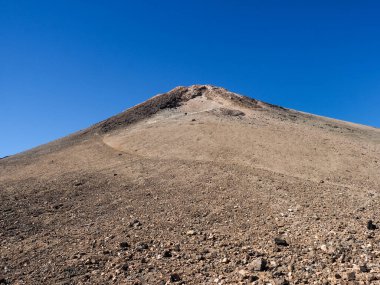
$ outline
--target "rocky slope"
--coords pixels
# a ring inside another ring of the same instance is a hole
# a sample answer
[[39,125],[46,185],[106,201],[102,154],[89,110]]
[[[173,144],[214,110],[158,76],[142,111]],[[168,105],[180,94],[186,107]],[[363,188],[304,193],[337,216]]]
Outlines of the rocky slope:
[[372,128],[289,110],[245,97],[214,86],[197,85],[188,87],[178,87],[167,93],[159,95],[120,114],[73,135],[18,155],[0,159],[0,284],[296,284],[380,284],[380,215],[378,210],[380,189],[380,130]]

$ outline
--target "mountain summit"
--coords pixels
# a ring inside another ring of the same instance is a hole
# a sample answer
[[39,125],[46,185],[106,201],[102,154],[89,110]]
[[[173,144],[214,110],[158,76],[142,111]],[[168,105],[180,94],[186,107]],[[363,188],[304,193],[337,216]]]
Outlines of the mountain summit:
[[345,284],[349,282],[374,283],[380,271],[379,215],[380,163],[380,130],[373,128],[290,110],[246,97],[212,85],[195,85],[188,87],[178,87],[75,134],[17,155],[0,160],[0,284],[296,284]]

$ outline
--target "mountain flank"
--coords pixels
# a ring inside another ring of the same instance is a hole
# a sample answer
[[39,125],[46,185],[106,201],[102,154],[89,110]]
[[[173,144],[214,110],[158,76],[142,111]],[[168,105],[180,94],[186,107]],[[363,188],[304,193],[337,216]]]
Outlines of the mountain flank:
[[312,115],[280,107],[239,95],[222,88],[208,85],[195,85],[187,87],[178,87],[77,133],[25,152],[0,159],[0,284],[284,284],[380,284],[380,215],[378,209],[380,198],[380,133],[379,129]]

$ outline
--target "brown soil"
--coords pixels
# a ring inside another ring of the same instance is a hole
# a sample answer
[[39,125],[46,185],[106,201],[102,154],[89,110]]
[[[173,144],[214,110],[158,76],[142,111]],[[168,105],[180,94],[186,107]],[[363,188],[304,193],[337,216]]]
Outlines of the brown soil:
[[221,88],[210,86],[193,86],[176,88],[76,134],[26,152],[0,160],[0,284],[273,284],[380,284],[380,214],[378,209],[380,200],[380,130],[372,128],[289,110],[235,94]]

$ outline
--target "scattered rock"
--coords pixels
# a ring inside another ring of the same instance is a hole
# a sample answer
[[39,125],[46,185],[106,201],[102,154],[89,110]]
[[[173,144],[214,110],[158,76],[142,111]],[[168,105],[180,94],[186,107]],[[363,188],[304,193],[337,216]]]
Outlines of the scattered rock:
[[376,230],[377,229],[377,225],[374,224],[372,220],[369,220],[367,223],[367,229],[370,230]]
[[349,281],[353,281],[356,280],[356,273],[354,272],[348,272],[350,273],[346,273],[345,278],[346,279]]
[[197,233],[193,230],[190,230],[185,233],[189,236],[192,236],[196,234]]
[[170,281],[174,283],[174,282],[178,282],[182,280],[181,279],[179,275],[180,274],[174,273],[170,275]]
[[128,264],[123,264],[121,268],[123,271],[128,271],[129,267]]
[[136,250],[140,252],[145,250],[149,249],[149,245],[146,243],[139,243],[136,248]]
[[138,227],[142,226],[141,222],[138,220],[136,219],[132,221],[129,225],[129,227],[137,228]]
[[274,241],[276,245],[281,246],[289,246],[289,245],[286,240],[279,238],[275,238]]
[[290,284],[289,281],[288,282],[285,278],[281,277],[283,278],[277,278],[274,280],[274,284],[277,285],[288,285]]
[[242,276],[243,277],[248,277],[250,273],[248,270],[242,269],[238,271],[238,274]]
[[320,246],[322,247],[320,247],[322,251],[326,252],[327,251],[327,247],[324,243],[323,245]]
[[125,250],[129,248],[129,246],[128,242],[121,242],[119,245],[121,249]]
[[168,258],[172,257],[172,254],[170,250],[165,250],[162,255],[164,258]]
[[267,261],[265,259],[261,258],[256,258],[258,259],[253,260],[248,266],[249,269],[253,271],[265,271],[267,268]]
[[370,272],[369,267],[368,269],[367,265],[364,265],[360,266],[359,270],[360,268],[360,272],[366,273]]

